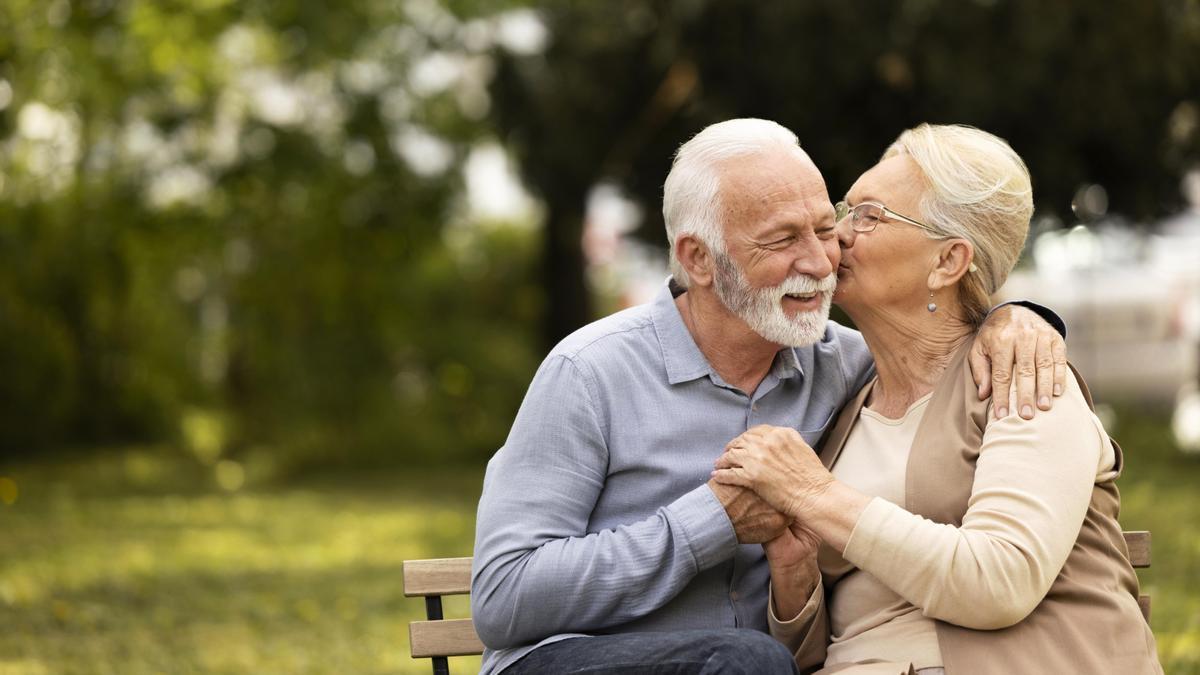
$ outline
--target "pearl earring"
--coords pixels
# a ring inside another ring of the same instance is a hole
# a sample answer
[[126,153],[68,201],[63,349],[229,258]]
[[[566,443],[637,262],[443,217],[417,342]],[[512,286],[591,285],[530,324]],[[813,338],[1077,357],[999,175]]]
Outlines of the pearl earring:
[[930,291],[930,301],[927,305],[927,309],[930,313],[934,313],[937,309],[937,305],[933,301],[933,293],[934,292]]

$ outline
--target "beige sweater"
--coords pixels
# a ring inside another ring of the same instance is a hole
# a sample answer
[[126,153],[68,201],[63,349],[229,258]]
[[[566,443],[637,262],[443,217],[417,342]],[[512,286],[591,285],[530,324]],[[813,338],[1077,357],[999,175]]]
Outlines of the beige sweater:
[[[838,480],[873,498],[857,522],[842,557],[826,547],[821,553],[820,564],[824,587],[831,589],[827,608],[822,593],[816,591],[801,614],[786,622],[770,615],[771,633],[795,650],[812,649],[802,641],[817,613],[827,612],[831,637],[825,662],[827,666],[876,659],[924,668],[942,665],[933,618],[966,627],[984,629],[1000,628],[1020,621],[1041,601],[1059,572],[1078,536],[1094,483],[1112,477],[1115,456],[1107,436],[1071,377],[1066,391],[1050,411],[1040,412],[1029,422],[1013,415],[1000,420],[988,419],[969,505],[961,527],[935,523],[904,510],[906,466],[912,441],[929,398],[920,399],[898,420],[889,420],[865,407],[832,471]],[[1004,597],[1002,608],[985,598]]]

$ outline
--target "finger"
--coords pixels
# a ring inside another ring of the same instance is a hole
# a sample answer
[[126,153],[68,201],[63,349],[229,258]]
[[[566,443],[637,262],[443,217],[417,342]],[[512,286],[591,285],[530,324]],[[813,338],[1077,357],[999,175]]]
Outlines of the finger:
[[744,442],[756,441],[766,437],[772,428],[765,425],[758,425],[741,434],[739,437]]
[[1065,340],[1059,335],[1055,334],[1052,339],[1052,352],[1054,363],[1054,383],[1053,396],[1059,396],[1065,391],[1067,374],[1069,370],[1067,362]]
[[1016,407],[1021,417],[1025,419],[1032,419],[1034,412],[1036,385],[1036,364],[1035,359],[1037,340],[1027,333],[1017,341],[1015,353],[1016,357],[1015,367],[1017,380],[1016,384],[1017,396]]
[[1051,397],[1053,388],[1054,370],[1054,362],[1051,344],[1052,340],[1049,335],[1043,335],[1038,338],[1035,357],[1036,371],[1036,385],[1037,407],[1043,411],[1051,409]]
[[999,341],[992,351],[992,358],[990,366],[991,378],[991,391],[994,409],[997,418],[1002,418],[1008,415],[1010,392],[1010,384],[1012,380],[1014,355],[1012,341]]
[[731,456],[731,452],[726,452],[719,457],[714,463],[714,468],[721,469],[740,466],[740,463],[736,462]]
[[741,468],[727,468],[713,471],[710,477],[718,483],[728,485],[732,485],[744,487],[750,487],[750,482]]
[[987,356],[983,351],[981,342],[977,340],[972,346],[968,355],[969,364],[973,378],[978,388],[978,393],[980,400],[986,399],[991,392],[991,375],[990,364]]

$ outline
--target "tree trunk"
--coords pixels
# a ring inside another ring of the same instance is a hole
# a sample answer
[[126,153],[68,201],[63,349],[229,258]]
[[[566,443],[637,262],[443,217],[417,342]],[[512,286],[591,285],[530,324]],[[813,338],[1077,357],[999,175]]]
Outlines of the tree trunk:
[[542,254],[542,285],[546,293],[546,304],[543,322],[543,343],[547,351],[563,338],[592,319],[590,297],[585,278],[586,264],[582,249],[583,211],[584,197],[580,195],[566,199],[547,200],[547,217]]

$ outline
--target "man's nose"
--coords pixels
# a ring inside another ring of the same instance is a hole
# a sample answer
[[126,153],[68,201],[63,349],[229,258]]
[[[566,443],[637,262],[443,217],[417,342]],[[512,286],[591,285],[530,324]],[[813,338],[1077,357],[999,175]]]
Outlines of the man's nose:
[[833,272],[833,264],[824,247],[819,240],[812,237],[793,263],[793,268],[798,272],[820,280]]

